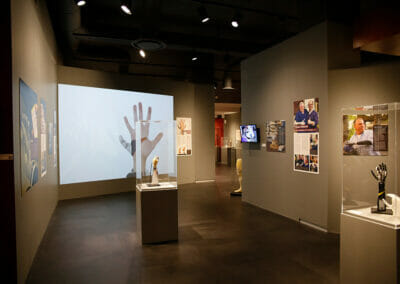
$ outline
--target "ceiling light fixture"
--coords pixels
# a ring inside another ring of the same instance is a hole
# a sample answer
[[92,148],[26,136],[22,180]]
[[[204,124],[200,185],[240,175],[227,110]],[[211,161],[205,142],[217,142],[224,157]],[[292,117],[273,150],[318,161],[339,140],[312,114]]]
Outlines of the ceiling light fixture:
[[86,1],[84,0],[75,0],[76,5],[80,7],[84,6],[86,3]]
[[140,48],[139,53],[142,58],[145,58],[146,56],[146,54],[144,50],[142,48],[141,50]]
[[131,0],[121,0],[121,9],[125,14],[132,15],[132,10],[131,12],[132,5]]
[[210,19],[210,17],[209,17],[206,9],[205,6],[202,6],[198,8],[198,14],[199,12],[201,22],[204,23],[208,22]]
[[199,58],[197,56],[193,56],[192,59],[192,61],[195,61]]
[[231,23],[232,27],[237,28],[239,27],[239,23],[241,19],[241,14],[238,12],[236,12],[233,17]]
[[208,17],[206,17],[202,19],[202,23],[204,23],[208,22],[210,18]]
[[234,90],[234,88],[232,86],[232,80],[230,76],[227,76],[226,78],[225,76],[224,85],[223,89],[226,90]]

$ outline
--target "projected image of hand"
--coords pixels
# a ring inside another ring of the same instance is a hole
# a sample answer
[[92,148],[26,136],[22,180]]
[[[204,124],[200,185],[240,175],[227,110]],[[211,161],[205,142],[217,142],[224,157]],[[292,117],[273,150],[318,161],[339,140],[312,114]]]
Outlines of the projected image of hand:
[[[128,177],[132,176],[136,168],[135,164],[136,144],[136,131],[135,126],[137,121],[143,121],[143,109],[141,101],[139,104],[139,116],[138,114],[136,105],[133,106],[133,114],[134,122],[133,126],[129,123],[128,118],[124,115],[124,121],[130,135],[131,143],[126,142],[120,134],[119,138],[121,145],[132,155],[133,159],[133,168],[130,174],[129,172],[127,176]],[[144,164],[146,161],[148,157],[163,137],[163,133],[159,132],[153,140],[149,140],[149,123],[142,123],[141,126],[142,139],[141,143],[142,147],[142,160]],[[147,116],[145,121],[151,121],[151,116],[152,108],[148,106]],[[143,164],[142,169],[145,169]]]

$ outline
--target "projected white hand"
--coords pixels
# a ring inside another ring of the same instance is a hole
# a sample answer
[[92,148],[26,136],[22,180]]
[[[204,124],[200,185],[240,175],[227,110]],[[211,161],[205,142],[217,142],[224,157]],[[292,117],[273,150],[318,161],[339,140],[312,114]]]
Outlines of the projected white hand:
[[[163,133],[159,132],[153,141],[148,138],[149,132],[149,123],[142,123],[141,126],[142,139],[141,143],[142,147],[142,160],[144,164],[142,166],[142,170],[146,169],[145,168],[145,162],[158,143],[159,143],[163,136]],[[134,127],[129,123],[128,118],[124,115],[124,121],[127,128],[130,134],[131,138],[131,143],[126,142],[120,134],[119,138],[120,142],[125,149],[132,155],[133,159],[133,168],[132,173],[136,168],[135,164],[136,160],[135,158],[136,150],[136,131]],[[137,106],[135,105],[133,106],[134,122],[134,126],[138,120]],[[139,120],[143,122],[143,113],[142,104],[140,101],[139,106]],[[145,121],[151,121],[151,116],[152,108],[148,107],[147,117]],[[129,172],[128,176],[131,174]]]

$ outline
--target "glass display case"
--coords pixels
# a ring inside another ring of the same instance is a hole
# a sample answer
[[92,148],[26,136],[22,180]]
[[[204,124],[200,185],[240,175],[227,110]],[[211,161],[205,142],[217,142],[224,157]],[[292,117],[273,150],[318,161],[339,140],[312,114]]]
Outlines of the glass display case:
[[172,189],[177,189],[177,168],[176,145],[176,121],[137,121],[136,126],[136,186],[138,190],[149,190]]
[[399,197],[400,191],[398,178],[399,164],[399,141],[400,103],[390,103],[388,104],[366,106],[342,109],[342,159],[342,213],[386,226],[395,229],[400,228],[400,201]]
[[220,138],[222,139],[222,147],[233,147],[232,140],[230,137],[224,137]]

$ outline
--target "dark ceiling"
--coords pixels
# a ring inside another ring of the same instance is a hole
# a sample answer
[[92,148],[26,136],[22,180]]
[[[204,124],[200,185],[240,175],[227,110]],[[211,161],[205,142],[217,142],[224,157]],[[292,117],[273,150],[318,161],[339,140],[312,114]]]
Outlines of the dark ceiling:
[[[126,15],[120,10],[120,0],[88,0],[86,5],[79,8],[73,0],[46,0],[58,44],[62,54],[64,65],[137,75],[165,77],[202,83],[213,83],[217,85],[216,94],[220,102],[240,102],[240,64],[242,60],[329,18],[327,2],[320,0],[276,0],[272,1],[256,0],[209,0],[132,0],[132,15]],[[157,51],[148,51],[146,58],[141,58],[132,43],[141,39],[155,39],[165,43],[165,48]],[[331,1],[336,4],[329,10],[340,20],[347,21],[354,13],[354,2],[350,1]],[[201,23],[198,10],[203,4],[211,19],[205,24]],[[225,76],[231,76],[235,90],[227,91],[222,89]],[[230,23],[233,16],[238,12],[242,15],[239,28],[233,28]],[[198,61],[191,61],[194,54],[198,57]],[[335,11],[341,9],[346,12]]]

